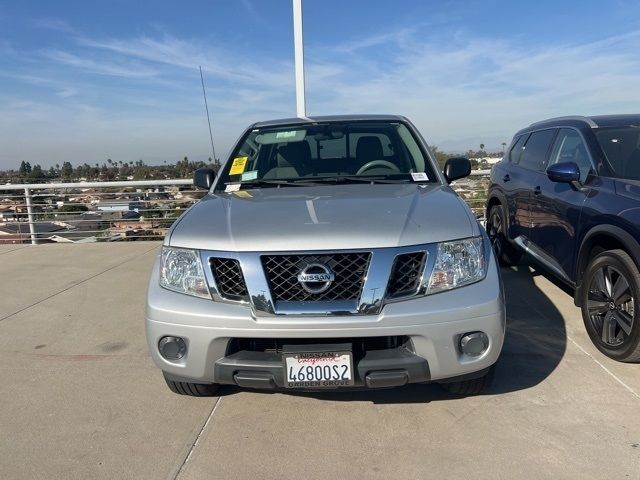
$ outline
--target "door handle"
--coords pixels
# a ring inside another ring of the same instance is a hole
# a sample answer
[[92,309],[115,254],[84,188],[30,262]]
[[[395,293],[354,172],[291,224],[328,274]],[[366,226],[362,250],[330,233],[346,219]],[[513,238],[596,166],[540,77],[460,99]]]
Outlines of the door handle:
[[506,174],[503,178],[503,182],[507,182],[510,181],[510,177],[509,174]]
[[540,186],[536,186],[533,191],[534,195],[538,195],[542,193],[541,191],[541,187]]

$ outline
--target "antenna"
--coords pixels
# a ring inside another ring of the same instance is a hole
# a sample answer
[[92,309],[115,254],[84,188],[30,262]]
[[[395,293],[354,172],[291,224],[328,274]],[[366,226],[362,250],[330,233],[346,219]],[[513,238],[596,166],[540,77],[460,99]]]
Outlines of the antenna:
[[203,77],[202,68],[203,67],[199,66],[201,81],[206,112],[211,143],[213,158],[216,165],[218,164],[218,159],[216,158],[214,145],[211,126],[206,94]]

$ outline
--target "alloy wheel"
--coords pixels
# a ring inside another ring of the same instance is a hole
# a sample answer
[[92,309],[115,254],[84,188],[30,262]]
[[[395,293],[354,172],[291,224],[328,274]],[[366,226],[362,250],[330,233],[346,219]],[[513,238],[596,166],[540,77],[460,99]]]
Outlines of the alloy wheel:
[[622,345],[631,334],[634,322],[635,300],[629,280],[616,268],[610,265],[604,265],[595,271],[590,283],[587,301],[587,308],[590,321],[595,331],[599,333],[602,343],[610,347],[616,347]]
[[487,228],[487,234],[495,253],[498,258],[502,255],[503,247],[503,224],[501,216],[497,209],[493,209],[488,221]]

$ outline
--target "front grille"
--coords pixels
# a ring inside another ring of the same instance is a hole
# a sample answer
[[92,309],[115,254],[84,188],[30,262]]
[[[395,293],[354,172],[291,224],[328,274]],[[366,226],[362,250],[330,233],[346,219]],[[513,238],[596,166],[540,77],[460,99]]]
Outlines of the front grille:
[[248,294],[245,282],[240,265],[238,260],[225,258],[211,258],[210,261],[212,272],[220,295],[226,299],[239,301],[248,299]]
[[425,252],[416,252],[414,253],[409,253],[396,256],[387,288],[387,297],[397,297],[415,294],[419,288],[426,257]]
[[289,339],[261,338],[233,338],[228,341],[226,356],[241,351],[264,352],[281,353],[284,345],[290,346],[294,345],[320,345],[351,344],[354,357],[359,358],[368,351],[394,349],[403,346],[412,351],[413,347],[409,336],[382,336],[378,337],[357,337],[335,338],[293,338]]
[[[341,253],[343,254],[307,255],[269,255],[261,257],[264,270],[269,283],[272,295],[274,301],[314,301],[353,300],[359,298],[370,261],[370,253]],[[298,280],[298,274],[309,264],[322,264],[327,266],[335,276],[334,280],[326,291],[319,293],[311,293],[304,290]]]

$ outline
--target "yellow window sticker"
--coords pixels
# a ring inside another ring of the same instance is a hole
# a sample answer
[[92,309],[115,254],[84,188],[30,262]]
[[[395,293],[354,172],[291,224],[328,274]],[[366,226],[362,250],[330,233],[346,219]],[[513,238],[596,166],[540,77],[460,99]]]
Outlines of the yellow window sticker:
[[231,175],[235,175],[242,174],[244,171],[248,160],[248,156],[239,156],[234,159],[229,173]]
[[252,198],[252,196],[249,192],[242,190],[238,191],[233,192],[235,196],[242,198]]

